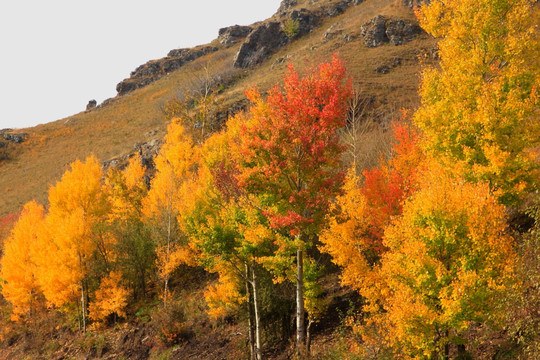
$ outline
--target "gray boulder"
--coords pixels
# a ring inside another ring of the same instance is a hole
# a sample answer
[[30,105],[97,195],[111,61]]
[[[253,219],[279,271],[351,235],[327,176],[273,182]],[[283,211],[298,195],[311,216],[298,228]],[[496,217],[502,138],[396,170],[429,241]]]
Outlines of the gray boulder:
[[89,101],[86,107],[86,109],[87,111],[96,108],[97,104],[97,101],[94,99],[93,99]]
[[3,136],[4,140],[7,141],[17,144],[19,144],[23,142],[28,138],[28,134],[26,133],[19,133],[15,134],[11,133],[4,133]]
[[408,20],[398,19],[391,19],[381,15],[380,14],[361,26],[361,30],[366,46],[371,47],[377,47],[387,43],[394,45],[399,45],[412,40],[424,31],[417,25]]
[[253,29],[249,26],[245,26],[235,25],[219,29],[218,35],[218,39],[223,46],[229,46],[235,43],[239,40],[246,38]]
[[413,40],[416,35],[420,34],[423,30],[418,25],[406,20],[399,19],[395,20],[391,20],[387,21],[386,26],[386,34],[389,40],[389,43],[393,45],[400,45],[406,42]]
[[388,42],[389,40],[386,34],[386,23],[388,20],[387,18],[381,15],[377,15],[377,16],[361,26],[361,32],[364,38],[364,41],[367,47],[376,47]]
[[269,22],[260,25],[252,31],[240,48],[234,60],[234,67],[239,68],[246,68],[254,66],[260,63],[269,55],[273,53],[289,42],[289,38],[282,29],[280,22]]

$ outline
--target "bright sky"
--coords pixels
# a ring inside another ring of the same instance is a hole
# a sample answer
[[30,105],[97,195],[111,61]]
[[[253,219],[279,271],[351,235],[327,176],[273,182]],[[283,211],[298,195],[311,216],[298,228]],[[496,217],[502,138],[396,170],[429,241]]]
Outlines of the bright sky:
[[280,0],[109,0],[0,0],[0,128],[23,128],[60,119],[84,110],[90,99],[96,99],[99,104],[105,99],[116,95],[115,85],[125,78],[138,66],[150,60],[163,57],[172,49],[205,44],[216,38],[219,28],[236,24],[247,25],[267,18],[274,14],[279,6]]

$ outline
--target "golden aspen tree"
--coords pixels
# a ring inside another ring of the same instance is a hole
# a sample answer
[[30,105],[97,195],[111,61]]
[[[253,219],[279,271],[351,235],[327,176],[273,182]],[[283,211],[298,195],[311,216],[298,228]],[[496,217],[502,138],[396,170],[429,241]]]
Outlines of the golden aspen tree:
[[425,173],[420,182],[420,189],[405,203],[403,212],[385,232],[384,243],[389,249],[382,257],[381,272],[387,287],[383,304],[389,332],[389,341],[395,348],[402,348],[405,354],[412,358],[448,358],[450,344],[467,345],[463,333],[472,321],[481,322],[501,320],[502,316],[496,306],[497,300],[511,282],[515,253],[513,249],[513,239],[508,235],[505,209],[492,194],[487,183],[470,183],[458,176],[454,176],[434,163]]
[[148,227],[144,222],[143,207],[143,200],[146,196],[148,191],[144,176],[145,172],[139,156],[135,156],[130,159],[128,166],[122,171],[111,169],[106,176],[105,188],[111,208],[107,216],[107,238],[112,239],[107,243],[103,242],[104,254],[111,253],[114,259],[114,264],[107,265],[107,270],[122,269],[122,273],[132,288],[135,298],[144,297],[147,290],[147,284],[151,270],[155,265],[155,246]]
[[427,32],[439,38],[439,50],[440,62],[438,67],[424,71],[420,93],[423,104],[414,116],[414,121],[425,134],[424,146],[430,155],[448,165],[458,162],[462,164],[465,178],[474,181],[488,181],[503,203],[512,204],[522,197],[538,180],[538,162],[536,156],[531,150],[538,146],[540,139],[540,124],[538,120],[540,65],[538,58],[540,47],[538,28],[540,10],[534,0],[433,0],[430,5],[424,5],[419,12],[420,23]]
[[145,215],[156,223],[157,235],[158,270],[163,282],[163,301],[167,303],[168,285],[171,273],[182,263],[192,263],[193,260],[185,237],[180,231],[177,220],[178,213],[183,205],[181,196],[183,188],[189,180],[193,179],[198,161],[199,151],[178,120],[174,120],[168,127],[168,131],[165,137],[165,143],[155,160],[156,168],[156,173],[151,183],[151,188],[143,202],[143,207]]
[[102,168],[96,157],[90,156],[84,163],[78,160],[71,164],[71,168],[64,173],[61,180],[49,190],[49,212],[45,220],[45,230],[38,246],[33,249],[33,257],[39,268],[38,281],[47,300],[50,304],[59,307],[69,303],[76,303],[80,300],[81,329],[86,332],[86,320],[88,301],[88,283],[89,263],[96,248],[93,230],[95,225],[104,218],[107,211],[107,205],[102,190]]
[[12,304],[14,317],[17,318],[27,315],[32,318],[32,310],[38,305],[40,292],[36,277],[37,268],[31,256],[31,249],[38,240],[40,229],[43,223],[44,210],[42,206],[33,201],[26,204],[23,209],[18,220],[4,244],[4,252],[0,262],[0,278],[2,282],[1,286],[2,294],[6,300]]

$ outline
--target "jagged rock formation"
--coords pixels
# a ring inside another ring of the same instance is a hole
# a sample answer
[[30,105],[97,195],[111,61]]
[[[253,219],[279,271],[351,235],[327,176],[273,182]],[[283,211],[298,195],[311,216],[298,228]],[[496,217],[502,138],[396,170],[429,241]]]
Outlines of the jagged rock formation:
[[411,22],[411,21],[400,19],[390,19],[381,15],[379,15],[362,25],[361,30],[366,46],[371,47],[376,47],[388,43],[395,45],[399,45],[412,40],[423,31],[418,25]]
[[[288,44],[294,37],[298,37],[306,34],[313,30],[319,23],[321,16],[306,9],[293,10],[289,13],[283,14],[284,17],[283,22],[278,21],[274,21],[262,24],[253,30],[242,45],[235,58],[234,63],[234,67],[239,68],[245,68],[252,67],[262,62],[268,56],[274,53],[282,47]],[[288,20],[295,22],[297,26],[297,32],[293,35],[286,33],[283,28],[283,23]]]
[[264,23],[253,30],[241,47],[234,60],[234,67],[239,68],[246,68],[251,67],[260,63],[269,55],[288,43],[289,42],[289,38],[283,30],[280,22],[273,21],[273,22]]
[[140,66],[131,73],[129,78],[124,80],[117,85],[116,89],[119,95],[124,95],[134,90],[147,85],[159,79],[163,76],[179,68],[183,65],[209,53],[217,51],[219,48],[212,46],[204,46],[193,49],[179,49],[171,50],[165,58],[150,61]]
[[225,46],[230,46],[234,44],[240,40],[246,38],[250,34],[253,29],[249,26],[233,25],[235,26],[231,26],[219,29],[218,35],[218,39],[221,44]]
[[86,107],[87,112],[88,111],[93,109],[96,108],[97,104],[97,101],[94,99],[93,99],[89,101]]

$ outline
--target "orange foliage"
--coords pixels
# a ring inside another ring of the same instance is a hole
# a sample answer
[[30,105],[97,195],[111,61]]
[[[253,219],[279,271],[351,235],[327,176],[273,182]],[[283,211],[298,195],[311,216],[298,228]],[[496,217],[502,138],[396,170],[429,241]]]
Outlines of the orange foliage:
[[36,305],[38,299],[39,291],[38,285],[36,279],[37,268],[31,256],[31,248],[36,243],[40,229],[43,223],[44,210],[43,207],[35,202],[30,202],[25,205],[20,217],[12,231],[10,236],[5,243],[4,254],[1,260],[1,267],[0,278],[3,282],[1,288],[3,297],[12,304],[14,315],[18,316],[26,314]]
[[100,286],[95,295],[95,300],[89,305],[89,317],[96,321],[104,321],[110,314],[116,314],[122,317],[126,316],[124,310],[127,304],[128,291],[121,286],[122,280],[122,275],[119,271],[114,271],[109,273],[106,277],[101,280]]

